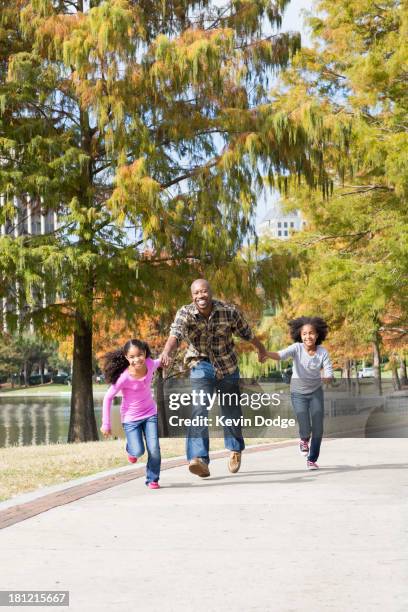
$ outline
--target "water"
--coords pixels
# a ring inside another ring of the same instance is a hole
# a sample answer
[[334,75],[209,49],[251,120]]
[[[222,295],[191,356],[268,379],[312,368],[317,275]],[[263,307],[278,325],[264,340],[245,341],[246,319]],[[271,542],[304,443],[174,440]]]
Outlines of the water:
[[[57,397],[19,396],[0,397],[0,447],[37,445],[67,442],[70,414],[70,395]],[[355,413],[359,427],[364,428],[371,409],[384,401],[384,396],[372,402],[376,391],[374,385],[367,381],[362,387],[362,395],[357,398],[351,393],[344,393],[343,389],[333,389],[325,393],[326,403],[326,431],[339,431],[336,419]],[[376,437],[408,436],[408,396],[399,397],[387,397],[386,412],[396,414],[397,418],[395,424],[387,418],[385,424],[380,412],[380,422],[375,421],[373,430]],[[120,421],[119,408],[122,399],[119,397],[114,400],[111,417],[113,437],[124,437]],[[99,393],[94,396],[95,413],[98,429],[101,423],[102,400],[103,394]],[[176,390],[189,392],[189,382],[178,381],[166,389],[166,393]],[[262,384],[262,388],[254,385],[254,390],[275,392],[280,385]],[[388,381],[385,385],[385,396],[392,394],[392,385]],[[257,431],[256,436],[268,436],[275,437],[276,433]],[[346,420],[346,427],[354,428],[354,421]],[[328,418],[335,419],[332,429]],[[384,434],[379,433],[378,426],[383,428]],[[291,413],[288,396],[286,402]],[[179,435],[184,436],[184,432],[180,430]],[[390,424],[389,433],[385,433]],[[287,430],[281,435],[287,435]]]
[[[70,414],[70,397],[21,397],[0,397],[0,447],[36,445],[59,443],[67,443]],[[119,410],[120,401],[116,401],[112,409],[112,432],[115,437],[123,437],[123,433],[120,425]],[[99,430],[101,422],[102,397],[95,397],[94,401],[97,424]]]

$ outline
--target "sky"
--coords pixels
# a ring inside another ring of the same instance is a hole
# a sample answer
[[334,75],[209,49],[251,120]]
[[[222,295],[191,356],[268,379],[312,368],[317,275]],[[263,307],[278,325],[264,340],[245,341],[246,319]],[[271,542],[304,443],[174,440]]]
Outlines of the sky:
[[[281,31],[299,31],[301,34],[303,46],[308,46],[310,43],[310,38],[307,29],[304,25],[302,11],[307,10],[311,10],[314,0],[291,0],[284,14]],[[257,207],[256,224],[257,226],[261,221],[274,201],[278,200],[278,192],[270,193],[260,199]]]

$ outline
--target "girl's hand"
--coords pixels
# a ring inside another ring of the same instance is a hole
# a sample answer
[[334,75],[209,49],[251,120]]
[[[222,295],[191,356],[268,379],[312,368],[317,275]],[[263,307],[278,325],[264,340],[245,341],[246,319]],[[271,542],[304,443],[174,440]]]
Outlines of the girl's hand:
[[100,430],[103,435],[105,439],[108,438],[111,434],[111,430],[109,429],[107,429],[102,426],[100,429]]

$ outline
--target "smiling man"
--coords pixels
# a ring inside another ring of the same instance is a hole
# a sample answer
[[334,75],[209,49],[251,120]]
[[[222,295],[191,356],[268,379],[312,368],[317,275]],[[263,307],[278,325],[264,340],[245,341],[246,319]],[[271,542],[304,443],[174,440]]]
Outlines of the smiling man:
[[[162,363],[166,368],[170,363],[170,357],[182,340],[186,340],[188,344],[185,361],[189,368],[192,388],[201,399],[192,407],[192,416],[209,416],[207,409],[215,392],[221,399],[224,395],[229,401],[221,401],[221,415],[238,422],[241,415],[241,409],[239,403],[239,378],[238,361],[233,340],[233,334],[252,343],[258,352],[258,358],[262,362],[266,355],[265,347],[253,334],[248,324],[241,313],[234,305],[213,299],[210,284],[204,279],[197,279],[191,284],[192,303],[180,308],[170,329],[170,334],[161,357]],[[209,441],[208,426],[189,428],[186,441],[186,449],[190,472],[201,477],[209,477]],[[245,446],[240,424],[231,426],[224,426],[224,436],[225,446],[230,452],[228,467],[231,473],[237,473],[241,464],[241,453]]]

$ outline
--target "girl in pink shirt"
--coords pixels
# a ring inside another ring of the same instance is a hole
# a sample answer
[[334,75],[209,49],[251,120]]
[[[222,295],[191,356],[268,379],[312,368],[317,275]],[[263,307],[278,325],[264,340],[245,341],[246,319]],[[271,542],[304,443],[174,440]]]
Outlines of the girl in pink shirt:
[[108,353],[105,357],[104,374],[107,381],[111,384],[103,400],[103,411],[101,432],[106,437],[111,434],[110,412],[113,398],[121,391],[122,401],[120,412],[122,425],[126,434],[128,459],[132,463],[136,463],[138,458],[144,454],[145,450],[144,439],[147,447],[148,459],[146,469],[146,485],[152,489],[160,488],[158,483],[160,474],[161,458],[158,435],[157,412],[157,407],[152,395],[151,386],[152,378],[155,371],[161,364],[160,359],[152,360],[150,349],[147,343],[137,339],[128,340],[123,349]]

